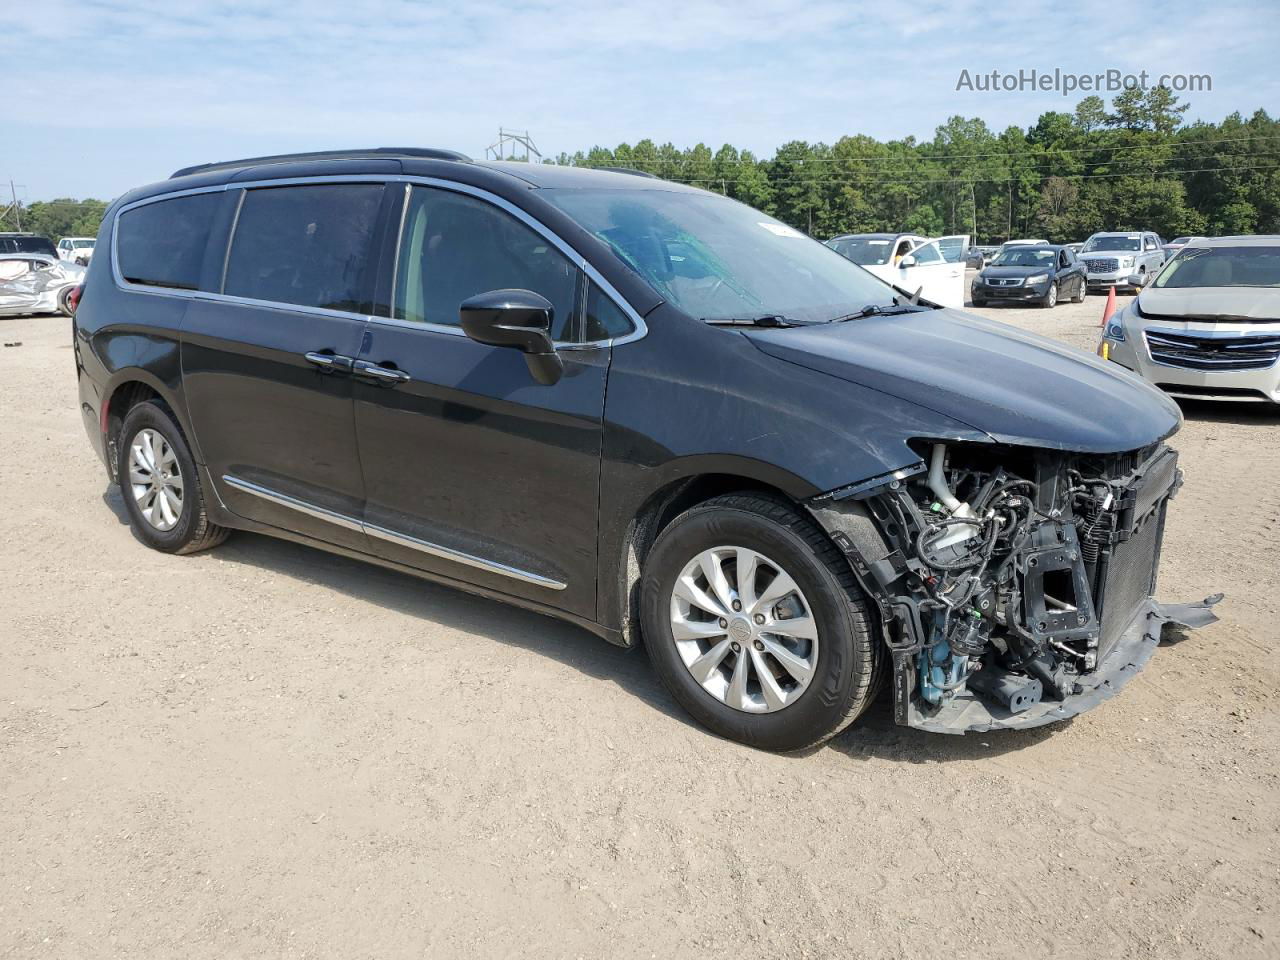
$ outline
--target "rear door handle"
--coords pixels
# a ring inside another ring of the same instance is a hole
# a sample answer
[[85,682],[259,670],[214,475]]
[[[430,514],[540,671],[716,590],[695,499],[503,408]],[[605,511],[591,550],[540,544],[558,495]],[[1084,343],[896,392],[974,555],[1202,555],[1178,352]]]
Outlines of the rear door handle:
[[410,375],[401,370],[377,364],[364,360],[358,360],[354,362],[353,371],[356,375],[368,377],[388,385],[394,385],[410,381]]

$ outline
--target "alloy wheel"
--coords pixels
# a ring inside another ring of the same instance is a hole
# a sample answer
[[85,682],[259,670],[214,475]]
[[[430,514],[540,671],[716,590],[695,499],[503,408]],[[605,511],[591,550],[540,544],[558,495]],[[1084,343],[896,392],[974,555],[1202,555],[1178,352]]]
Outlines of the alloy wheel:
[[171,444],[156,430],[145,427],[135,435],[130,445],[128,469],[131,493],[144,519],[154,528],[163,532],[171,530],[178,522],[182,514],[184,485],[176,454]]
[[808,686],[816,671],[820,640],[812,608],[792,576],[770,558],[744,547],[720,546],[699,553],[683,568],[673,587],[670,602],[670,624],[677,651],[686,668],[703,689],[733,709],[750,713],[768,713],[780,710],[794,702]]

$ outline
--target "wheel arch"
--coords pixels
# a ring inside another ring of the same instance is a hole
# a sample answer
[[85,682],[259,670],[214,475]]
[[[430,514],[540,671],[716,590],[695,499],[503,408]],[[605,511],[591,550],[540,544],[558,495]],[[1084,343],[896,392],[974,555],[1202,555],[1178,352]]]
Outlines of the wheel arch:
[[680,514],[698,504],[728,493],[755,493],[777,499],[803,513],[803,501],[818,492],[802,479],[786,471],[758,461],[739,462],[735,459],[696,457],[683,461],[643,498],[625,526],[618,551],[612,559],[613,588],[602,594],[601,618],[604,626],[616,627],[621,645],[634,648],[640,641],[639,608],[640,580],[645,560],[657,537]]
[[184,409],[172,389],[153,373],[141,368],[124,368],[116,371],[103,392],[99,414],[104,446],[108,455],[108,464],[113,480],[116,479],[117,462],[115,449],[120,429],[130,409],[143,402],[158,401],[177,422],[191,448],[197,463],[201,461]]

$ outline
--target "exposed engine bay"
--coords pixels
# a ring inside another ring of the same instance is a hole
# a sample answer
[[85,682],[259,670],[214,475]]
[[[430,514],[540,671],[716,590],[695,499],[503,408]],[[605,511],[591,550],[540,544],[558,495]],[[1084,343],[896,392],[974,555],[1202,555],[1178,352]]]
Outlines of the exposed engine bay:
[[1163,606],[1153,598],[1167,503],[1182,482],[1175,452],[1162,443],[1134,453],[1101,456],[979,444],[933,443],[920,448],[921,462],[883,482],[836,492],[811,507],[849,557],[865,589],[879,604],[885,640],[892,656],[896,720],[900,723],[941,732],[1032,726],[1076,715],[1113,694],[1151,655],[1167,619],[1195,627],[1216,619],[1209,609],[1218,597],[1197,605]]

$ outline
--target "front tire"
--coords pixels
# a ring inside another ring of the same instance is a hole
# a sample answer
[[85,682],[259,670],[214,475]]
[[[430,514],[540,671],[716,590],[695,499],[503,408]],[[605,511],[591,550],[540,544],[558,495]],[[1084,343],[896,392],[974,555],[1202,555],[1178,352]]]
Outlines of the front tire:
[[165,408],[156,403],[143,402],[129,410],[122,425],[117,446],[117,473],[125,506],[135,534],[151,548],[167,553],[188,554],[214,546],[226,539],[229,531],[210,522],[206,512],[204,494],[193,458],[181,430]]
[[787,503],[762,496],[741,494],[718,497],[691,509],[674,520],[657,539],[645,562],[641,601],[642,628],[648,653],[663,684],[696,720],[722,736],[764,749],[789,752],[813,746],[838,733],[866,710],[881,680],[884,656],[872,629],[872,618],[848,564],[821,529]]
[[1087,284],[1082,280],[1078,283],[1076,291],[1072,298],[1072,303],[1083,303],[1087,294]]
[[1057,283],[1051,283],[1045,296],[1042,302],[1042,307],[1046,309],[1051,309],[1056,306],[1058,297],[1057,292]]

